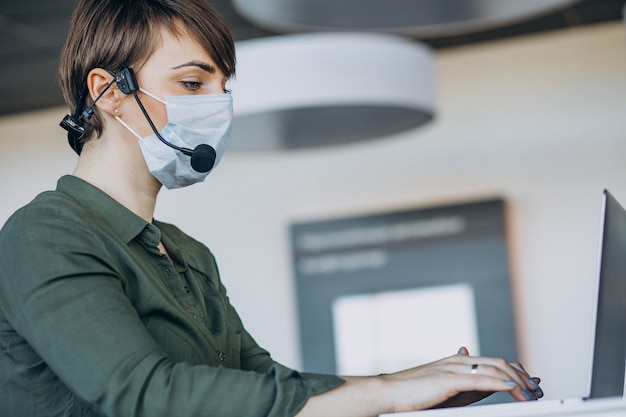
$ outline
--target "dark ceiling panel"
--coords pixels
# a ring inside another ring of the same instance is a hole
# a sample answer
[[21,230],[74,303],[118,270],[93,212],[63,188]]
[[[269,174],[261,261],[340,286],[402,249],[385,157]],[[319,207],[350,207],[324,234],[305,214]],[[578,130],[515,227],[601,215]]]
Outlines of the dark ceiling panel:
[[60,91],[56,83],[56,68],[59,53],[66,35],[72,10],[75,4],[74,0],[58,0],[50,1],[30,0],[8,1],[3,0],[0,4],[0,92],[0,115],[43,108],[63,104]]
[[422,40],[435,49],[439,49],[473,43],[477,43],[550,31],[622,19],[622,9],[626,0],[586,0],[560,11],[543,16],[539,16],[531,20],[516,23],[500,28],[493,29],[467,35],[461,35]]
[[[65,37],[75,0],[53,0],[49,1],[33,0],[0,0],[0,115],[44,108],[63,104],[61,93],[55,81],[57,59]],[[439,49],[492,40],[607,21],[622,19],[622,10],[625,0],[586,0],[566,9],[546,16],[500,28],[477,33],[421,40],[435,49]],[[229,0],[209,1],[225,18],[229,23],[236,41],[278,34],[258,27],[257,27],[237,14]]]

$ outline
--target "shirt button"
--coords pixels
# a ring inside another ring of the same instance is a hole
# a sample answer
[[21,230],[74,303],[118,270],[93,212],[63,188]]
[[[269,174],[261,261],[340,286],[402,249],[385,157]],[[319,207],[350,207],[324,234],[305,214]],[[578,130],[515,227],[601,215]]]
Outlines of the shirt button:
[[189,294],[190,294],[190,288],[188,286],[184,286],[185,291]]
[[226,360],[226,356],[225,353],[221,352],[219,352],[218,355],[218,357],[220,361],[224,361]]

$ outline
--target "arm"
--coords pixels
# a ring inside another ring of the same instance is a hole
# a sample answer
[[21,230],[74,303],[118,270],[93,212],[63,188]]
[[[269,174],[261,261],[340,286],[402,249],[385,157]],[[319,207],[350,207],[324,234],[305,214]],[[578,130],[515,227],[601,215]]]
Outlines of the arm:
[[[15,223],[15,218],[1,234],[0,244],[3,254],[0,271],[0,304],[8,322],[41,359],[32,363],[50,369],[56,377],[51,383],[68,388],[73,394],[96,407],[102,415],[148,416],[283,416],[294,415],[309,395],[322,391],[299,374],[274,363],[263,373],[172,362],[150,335],[124,292],[124,283],[116,271],[108,246],[98,239],[98,232],[71,216],[51,221],[48,210],[35,210],[18,214],[26,217]],[[339,381],[326,381],[326,387],[336,386]],[[53,396],[57,390],[47,390]]]

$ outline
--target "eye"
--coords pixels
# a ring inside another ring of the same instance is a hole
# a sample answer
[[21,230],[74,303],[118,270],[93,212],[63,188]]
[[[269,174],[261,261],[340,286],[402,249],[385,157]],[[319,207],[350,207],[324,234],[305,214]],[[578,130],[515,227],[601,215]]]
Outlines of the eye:
[[195,91],[201,88],[203,84],[202,82],[194,81],[181,81],[181,83],[185,89],[192,91]]

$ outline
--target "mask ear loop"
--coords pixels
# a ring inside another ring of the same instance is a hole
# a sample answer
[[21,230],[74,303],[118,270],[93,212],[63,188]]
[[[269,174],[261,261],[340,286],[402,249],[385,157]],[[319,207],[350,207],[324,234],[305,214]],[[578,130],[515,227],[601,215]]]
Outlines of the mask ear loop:
[[157,101],[163,104],[166,104],[166,102],[155,95],[141,88],[138,90],[145,94]]

